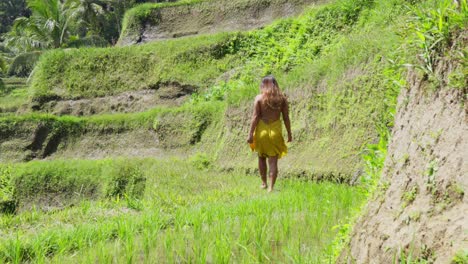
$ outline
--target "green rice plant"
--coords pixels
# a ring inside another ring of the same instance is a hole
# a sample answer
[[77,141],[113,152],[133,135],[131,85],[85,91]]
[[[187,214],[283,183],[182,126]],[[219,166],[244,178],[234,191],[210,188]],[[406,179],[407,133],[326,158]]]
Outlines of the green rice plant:
[[[130,199],[134,197],[138,197],[142,196],[145,188],[145,183],[146,179],[138,165],[139,164],[130,164],[126,162],[118,162],[109,167],[109,171],[102,172],[109,177],[111,177],[109,184],[106,188],[106,196],[110,197],[114,197],[118,196],[120,198],[124,197]],[[133,203],[133,200],[129,201]]]
[[11,78],[6,78],[0,79],[0,113],[5,112],[15,112],[20,106],[25,104],[29,102],[28,90],[26,82],[26,79],[22,78],[13,78],[9,77]]
[[191,157],[190,158],[189,160],[195,168],[202,170],[205,170],[210,168],[211,166],[212,168],[212,161],[207,154],[203,153],[197,153]]
[[[337,220],[348,214],[350,207],[363,200],[363,195],[355,192],[355,188],[326,183],[318,184],[289,180],[279,182],[282,191],[272,195],[263,193],[253,186],[258,179],[243,175],[196,170],[188,163],[180,161],[169,161],[165,162],[149,159],[130,163],[139,165],[147,178],[147,185],[151,186],[140,199],[144,206],[137,210],[132,210],[124,199],[119,201],[85,201],[59,211],[45,213],[40,211],[23,213],[8,217],[14,224],[6,225],[7,216],[0,216],[2,232],[6,232],[0,241],[0,261],[12,262],[17,251],[19,261],[39,261],[63,263],[64,261],[85,262],[90,260],[109,259],[120,262],[136,261],[142,259],[159,259],[165,261],[231,261],[235,262],[252,261],[288,261],[287,252],[292,256],[301,252],[303,262],[310,263],[333,238],[334,234],[331,228]],[[17,228],[25,228],[29,226],[36,226],[33,233],[19,234],[18,242],[12,235]]]

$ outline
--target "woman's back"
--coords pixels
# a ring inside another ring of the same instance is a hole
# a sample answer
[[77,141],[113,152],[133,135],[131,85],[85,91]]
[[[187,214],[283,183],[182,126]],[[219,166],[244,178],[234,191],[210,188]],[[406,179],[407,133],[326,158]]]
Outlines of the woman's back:
[[256,99],[258,102],[260,110],[260,114],[259,115],[260,119],[264,121],[266,123],[270,123],[280,119],[281,114],[284,110],[286,104],[285,100],[282,101],[276,106],[269,105],[263,98],[263,94],[259,94]]

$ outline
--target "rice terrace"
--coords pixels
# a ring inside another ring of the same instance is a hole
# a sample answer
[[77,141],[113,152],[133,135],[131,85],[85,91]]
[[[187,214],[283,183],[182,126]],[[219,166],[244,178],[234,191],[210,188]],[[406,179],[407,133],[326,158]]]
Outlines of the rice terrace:
[[468,0],[49,0],[0,0],[0,263],[396,263],[468,263],[468,40]]

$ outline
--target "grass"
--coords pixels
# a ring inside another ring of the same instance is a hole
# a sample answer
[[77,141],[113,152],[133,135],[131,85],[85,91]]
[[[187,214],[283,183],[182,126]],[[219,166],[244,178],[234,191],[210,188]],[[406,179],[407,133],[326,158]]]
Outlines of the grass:
[[[364,195],[358,188],[328,183],[317,184],[305,181],[279,179],[276,193],[268,194],[259,188],[259,179],[237,173],[221,173],[196,169],[190,164],[179,160],[161,161],[147,160],[126,160],[130,164],[138,164],[146,183],[142,196],[106,196],[78,201],[74,205],[47,212],[30,210],[14,215],[0,215],[1,234],[0,260],[13,262],[22,261],[38,262],[45,261],[60,263],[65,261],[82,262],[107,260],[133,262],[155,259],[166,261],[251,262],[259,261],[315,263],[331,254],[334,235],[333,227],[346,217],[364,201]],[[118,167],[119,160],[101,161],[56,161],[28,163],[14,173],[28,169],[40,174],[51,168],[71,178],[82,179],[82,175],[92,175],[104,162]],[[103,183],[92,176],[87,176],[93,181]],[[76,192],[74,188],[64,188],[68,192]],[[107,177],[102,174],[99,179],[106,181]],[[121,170],[117,167],[111,175]],[[32,189],[32,185],[21,189]]]
[[9,77],[11,78],[6,78],[2,79],[4,84],[3,89],[0,85],[0,113],[9,113],[17,111],[20,106],[29,103],[29,98],[28,87],[26,83],[26,78]]
[[[173,131],[176,129],[180,131],[181,136],[192,133],[187,143],[194,144],[199,140],[203,131],[215,118],[220,119],[215,115],[223,112],[219,109],[224,106],[219,102],[200,102],[196,104],[186,104],[180,107],[167,108],[165,107],[158,107],[145,112],[113,114],[104,114],[85,117],[65,116],[57,116],[49,114],[36,113],[32,113],[20,115],[0,117],[0,134],[7,137],[24,132],[29,132],[39,125],[48,127],[64,136],[68,135],[72,137],[83,133],[98,132],[100,131],[108,133],[136,129],[140,128],[153,129],[162,135],[161,137],[178,134]],[[176,117],[180,117],[181,120],[172,120]],[[186,119],[182,120],[182,115],[186,115]],[[169,140],[176,141],[174,137]],[[185,125],[188,127],[180,128]]]

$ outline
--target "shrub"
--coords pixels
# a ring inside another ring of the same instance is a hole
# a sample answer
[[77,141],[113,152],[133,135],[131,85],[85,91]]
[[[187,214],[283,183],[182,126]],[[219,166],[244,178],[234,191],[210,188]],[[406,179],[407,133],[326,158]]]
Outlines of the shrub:
[[1,54],[0,52],[0,77],[4,76],[7,72],[7,64],[5,60]]
[[198,169],[201,170],[203,170],[211,168],[212,164],[212,161],[208,155],[204,153],[197,153],[194,155],[189,159],[192,165],[193,166]]
[[117,160],[113,165],[109,167],[105,173],[110,179],[107,185],[105,193],[106,197],[138,197],[142,196],[145,188],[146,179],[143,174],[138,165],[130,163],[124,160]]
[[0,201],[13,201],[21,207],[35,205],[41,206],[58,203],[62,207],[83,199],[97,199],[106,197],[111,198],[117,197],[138,198],[144,194],[146,178],[140,168],[142,162],[120,159],[114,160],[101,160],[97,161],[87,160],[66,160],[44,161],[34,161],[13,166],[6,164],[0,164]]
[[8,75],[11,76],[25,77],[29,76],[35,66],[37,61],[38,61],[41,54],[41,52],[28,52],[19,55],[15,57],[10,66],[8,71]]
[[109,45],[108,41],[100,36],[92,35],[94,36],[87,36],[83,38],[71,39],[71,40],[67,42],[66,47],[72,48],[87,47],[105,47]]

